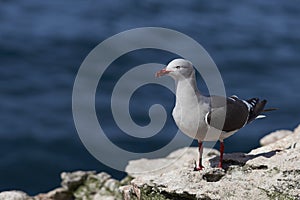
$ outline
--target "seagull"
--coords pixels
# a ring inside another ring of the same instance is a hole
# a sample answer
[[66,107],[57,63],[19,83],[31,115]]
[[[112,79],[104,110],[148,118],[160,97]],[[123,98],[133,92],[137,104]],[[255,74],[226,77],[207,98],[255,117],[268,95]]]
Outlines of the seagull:
[[192,138],[198,140],[199,161],[197,167],[196,163],[194,170],[198,171],[204,168],[202,164],[203,141],[220,141],[220,158],[218,166],[219,168],[223,168],[222,162],[223,160],[224,146],[224,140],[236,132],[243,127],[256,119],[262,118],[266,117],[260,113],[276,109],[263,109],[268,101],[264,100],[261,101],[257,98],[253,98],[246,100],[240,99],[234,95],[230,97],[214,96],[205,96],[201,94],[197,87],[194,68],[192,63],[187,60],[179,58],[173,60],[163,69],[155,73],[156,78],[166,75],[172,77],[175,81],[176,101],[172,113],[173,119],[178,127],[183,133]]

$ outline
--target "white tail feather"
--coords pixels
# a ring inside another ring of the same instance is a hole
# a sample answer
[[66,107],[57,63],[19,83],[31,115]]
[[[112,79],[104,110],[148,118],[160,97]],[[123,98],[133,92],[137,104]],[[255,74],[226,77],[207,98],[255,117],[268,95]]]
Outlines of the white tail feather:
[[254,119],[259,119],[267,117],[264,115],[259,115]]

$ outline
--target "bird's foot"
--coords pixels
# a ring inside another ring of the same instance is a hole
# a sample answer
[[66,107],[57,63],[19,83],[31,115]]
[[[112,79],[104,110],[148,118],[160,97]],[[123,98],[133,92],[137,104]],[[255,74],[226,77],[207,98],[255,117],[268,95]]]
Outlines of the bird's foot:
[[197,166],[199,167],[194,167],[194,171],[200,171],[204,169],[204,167],[202,166]]
[[204,165],[203,167],[202,164],[199,163],[198,167],[195,160],[194,167],[194,171],[200,171],[204,169]]

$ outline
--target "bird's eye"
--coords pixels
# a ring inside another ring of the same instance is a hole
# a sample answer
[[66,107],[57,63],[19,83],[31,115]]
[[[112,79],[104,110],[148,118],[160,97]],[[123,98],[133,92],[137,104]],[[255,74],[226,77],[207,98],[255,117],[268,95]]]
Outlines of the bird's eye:
[[180,69],[180,66],[177,66],[174,68],[179,69]]

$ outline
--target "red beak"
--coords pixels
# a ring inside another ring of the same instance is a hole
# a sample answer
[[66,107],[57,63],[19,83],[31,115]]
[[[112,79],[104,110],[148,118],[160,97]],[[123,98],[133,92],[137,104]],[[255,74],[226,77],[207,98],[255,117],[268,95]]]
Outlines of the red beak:
[[166,70],[166,68],[163,69],[155,73],[155,77],[158,77],[163,76],[171,72],[172,71]]

